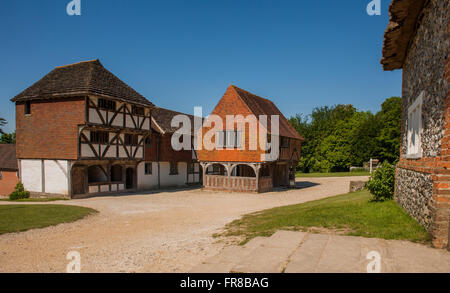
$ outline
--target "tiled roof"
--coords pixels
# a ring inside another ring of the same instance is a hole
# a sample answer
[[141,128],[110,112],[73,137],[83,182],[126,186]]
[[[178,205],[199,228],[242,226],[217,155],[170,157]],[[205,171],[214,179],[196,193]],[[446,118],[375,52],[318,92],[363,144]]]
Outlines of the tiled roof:
[[[171,122],[174,117],[178,115],[185,115],[190,118],[191,123],[191,127],[193,131],[194,123],[194,116],[192,115],[187,114],[162,108],[156,107],[152,110],[152,120],[153,118],[152,124],[153,128],[164,133],[171,133],[175,132],[178,128],[175,128],[171,126]],[[158,125],[153,125],[155,124],[154,121]],[[201,124],[200,122],[200,126],[201,128]]]
[[14,102],[35,99],[45,99],[58,98],[79,95],[94,95],[121,100],[127,102],[135,103],[147,106],[154,106],[144,97],[122,81],[104,67],[97,58],[97,60],[85,61],[73,64],[57,67],[41,79],[11,100]]
[[15,144],[0,144],[0,170],[5,170],[14,171],[18,170],[16,154],[16,148]]
[[279,115],[279,135],[282,136],[303,140],[303,139],[293,127],[272,101],[255,95],[249,92],[239,88],[233,85],[229,86],[232,87],[254,115],[255,115],[258,119],[260,115],[267,115],[267,129],[270,134],[271,132],[270,128],[271,124],[271,115]]
[[384,70],[393,70],[402,68],[407,52],[410,41],[414,34],[418,18],[427,0],[392,0],[389,8],[390,20],[387,28],[384,34],[384,42],[382,52],[382,58],[381,62]]

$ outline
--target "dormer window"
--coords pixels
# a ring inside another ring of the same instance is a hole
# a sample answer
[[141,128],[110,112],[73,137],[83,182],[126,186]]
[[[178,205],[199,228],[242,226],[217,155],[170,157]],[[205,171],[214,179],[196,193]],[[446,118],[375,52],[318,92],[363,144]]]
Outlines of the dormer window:
[[103,99],[98,99],[98,106],[100,109],[114,111],[116,110],[116,102],[114,101]]
[[25,103],[25,107],[24,111],[25,115],[31,115],[31,101],[26,101]]

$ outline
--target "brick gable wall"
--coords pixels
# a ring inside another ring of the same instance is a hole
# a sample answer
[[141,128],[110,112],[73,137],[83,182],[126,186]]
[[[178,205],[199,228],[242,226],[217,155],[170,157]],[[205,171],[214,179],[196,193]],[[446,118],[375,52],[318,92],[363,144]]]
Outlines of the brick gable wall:
[[78,125],[85,123],[85,98],[72,98],[70,99],[45,101],[43,100],[31,101],[31,115],[24,115],[24,108],[25,104],[22,102],[16,102],[16,132],[17,138],[16,150],[18,159],[63,159],[76,160],[78,157]]
[[[223,150],[215,151],[217,150],[210,151],[202,149],[198,151],[198,156],[200,161],[230,162],[261,162],[261,156],[264,152],[259,149],[259,142],[257,150],[249,150],[249,126],[246,124],[245,138],[242,142],[243,146],[245,142],[245,150]],[[224,124],[224,128],[226,128],[226,115],[243,115],[244,119],[247,115],[251,115],[253,114],[239,97],[233,88],[230,86],[211,114],[217,115],[222,118]],[[203,137],[211,128],[204,128],[202,129]]]

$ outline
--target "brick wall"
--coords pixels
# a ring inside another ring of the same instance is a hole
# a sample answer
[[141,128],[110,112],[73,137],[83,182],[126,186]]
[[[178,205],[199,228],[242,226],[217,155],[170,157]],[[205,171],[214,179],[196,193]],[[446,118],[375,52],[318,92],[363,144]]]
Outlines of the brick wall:
[[[250,139],[249,132],[249,127],[247,123],[246,128],[245,137],[242,141],[243,146],[245,146],[245,150],[241,150],[237,149],[233,150],[208,151],[203,149],[198,151],[198,157],[200,161],[234,162],[261,162],[261,156],[264,152],[259,147],[259,142],[257,150],[249,150]],[[226,115],[242,115],[244,118],[248,115],[254,114],[249,110],[247,106],[239,97],[235,90],[230,86],[211,114],[217,115],[222,118],[224,129],[226,126]],[[204,136],[211,128],[203,128],[202,132]]]
[[17,171],[1,171],[2,173],[2,179],[0,179],[0,196],[7,196],[13,191],[15,187],[18,182]]
[[156,155],[157,148],[156,145],[157,138],[159,135],[159,162],[192,162],[192,151],[183,150],[181,151],[176,151],[172,149],[171,140],[172,134],[161,135],[157,132],[153,131],[150,145],[146,145],[145,152],[145,161],[151,161],[155,162],[157,160]]
[[17,137],[16,150],[18,158],[37,159],[78,159],[78,124],[85,124],[85,102],[84,98],[72,98],[61,100],[47,100],[31,101],[31,115],[24,115],[24,103],[16,103],[16,133]]

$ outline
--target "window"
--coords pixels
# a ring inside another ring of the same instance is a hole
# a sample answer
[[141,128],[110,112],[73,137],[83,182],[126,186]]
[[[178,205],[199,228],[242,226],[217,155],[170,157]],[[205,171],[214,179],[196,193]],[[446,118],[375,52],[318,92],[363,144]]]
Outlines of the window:
[[2,180],[2,171],[0,169],[0,180]]
[[188,174],[193,174],[194,172],[194,163],[188,163],[187,170]]
[[143,107],[132,106],[132,114],[137,115],[145,115],[145,111]]
[[422,129],[422,109],[423,97],[426,92],[422,92],[419,96],[408,109],[407,132],[407,157],[414,158],[420,158],[422,155],[421,141]]
[[178,163],[176,162],[170,162],[170,171],[169,175],[178,175]]
[[125,145],[138,145],[138,137],[137,135],[129,134],[125,134]]
[[152,163],[145,163],[145,175],[152,175]]
[[26,101],[25,104],[25,110],[24,108],[25,115],[30,115],[31,113],[31,101]]
[[98,107],[101,109],[115,111],[116,109],[116,102],[114,101],[103,99],[99,99],[98,102]]
[[108,132],[100,131],[91,131],[90,134],[90,141],[93,143],[103,144],[107,144],[109,141],[109,136]]
[[241,131],[218,131],[217,134],[218,142],[217,140],[216,146],[222,148],[237,148],[241,147]]
[[290,142],[288,137],[281,137],[280,140],[280,146],[283,148],[288,148],[289,146],[289,142]]

